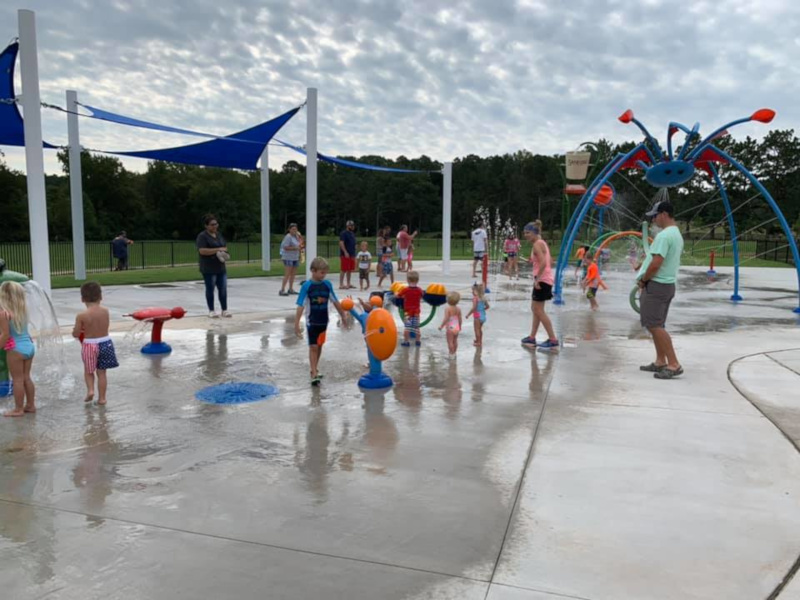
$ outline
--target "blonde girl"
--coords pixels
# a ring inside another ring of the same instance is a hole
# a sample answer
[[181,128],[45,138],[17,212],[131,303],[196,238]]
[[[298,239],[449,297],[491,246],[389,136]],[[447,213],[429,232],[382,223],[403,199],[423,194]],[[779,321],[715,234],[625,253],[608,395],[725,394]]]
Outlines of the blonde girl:
[[30,375],[35,349],[32,339],[28,332],[28,315],[24,288],[17,282],[5,282],[0,285],[0,348],[6,350],[8,368],[13,383],[14,409],[3,413],[7,417],[20,417],[27,413],[35,413],[35,387]]
[[458,304],[460,300],[460,294],[454,291],[447,294],[447,306],[444,312],[444,318],[439,328],[440,330],[446,328],[446,333],[450,359],[455,359],[458,347],[458,336],[462,327],[462,314]]
[[486,321],[486,312],[489,308],[489,304],[485,297],[485,289],[482,283],[475,283],[472,287],[472,307],[466,316],[467,320],[471,316],[473,316],[475,337],[474,346],[478,347],[482,346],[482,329],[483,325]]

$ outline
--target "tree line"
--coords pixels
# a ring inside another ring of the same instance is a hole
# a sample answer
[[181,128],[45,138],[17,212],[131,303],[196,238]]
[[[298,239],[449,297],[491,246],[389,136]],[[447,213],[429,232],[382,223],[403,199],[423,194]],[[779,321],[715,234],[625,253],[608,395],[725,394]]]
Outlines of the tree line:
[[[193,239],[202,226],[202,215],[212,212],[220,219],[223,233],[230,240],[258,239],[260,230],[260,173],[199,167],[151,161],[143,173],[128,171],[116,157],[82,152],[85,232],[87,240],[109,240],[124,228],[133,239]],[[375,165],[425,171],[414,175],[371,171],[322,162],[318,166],[318,232],[335,236],[349,218],[355,221],[360,236],[373,235],[378,227],[389,225],[396,230],[402,223],[426,236],[439,237],[442,225],[442,164],[427,157],[390,159],[378,156],[342,157]],[[453,232],[463,236],[475,225],[478,208],[487,206],[493,215],[519,226],[539,217],[548,233],[560,230],[564,183],[563,174],[564,156],[548,156],[521,150],[516,153],[483,157],[471,154],[453,161]],[[768,189],[790,223],[800,230],[800,142],[792,130],[772,130],[762,140],[722,138],[716,144],[748,167]],[[270,170],[271,228],[276,235],[285,231],[289,223],[296,222],[303,228],[305,220],[305,165],[290,160],[278,170]],[[708,175],[696,175],[687,185],[669,193],[687,229],[714,229],[714,236],[725,230],[725,211]],[[25,174],[8,168],[0,153],[0,222],[3,226],[2,241],[28,241],[29,235]],[[720,172],[736,212],[737,229],[770,234],[780,229],[764,199],[751,200],[757,191],[730,167],[723,165]],[[624,171],[612,179],[617,195],[612,205],[609,226],[631,227],[651,203],[655,190],[645,183],[642,171]],[[46,176],[49,233],[51,240],[71,240],[69,166],[65,149],[58,156],[64,174]],[[601,140],[586,146],[591,152],[594,174],[616,154],[633,148],[634,142],[617,145]]]

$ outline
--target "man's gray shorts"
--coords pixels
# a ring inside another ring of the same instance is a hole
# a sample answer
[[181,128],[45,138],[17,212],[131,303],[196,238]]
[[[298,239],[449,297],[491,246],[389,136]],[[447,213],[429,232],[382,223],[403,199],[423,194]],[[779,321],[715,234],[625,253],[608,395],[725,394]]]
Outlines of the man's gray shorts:
[[646,328],[664,328],[669,310],[670,304],[675,294],[675,284],[665,284],[653,281],[649,281],[646,285],[641,294],[640,301],[640,315],[641,325]]

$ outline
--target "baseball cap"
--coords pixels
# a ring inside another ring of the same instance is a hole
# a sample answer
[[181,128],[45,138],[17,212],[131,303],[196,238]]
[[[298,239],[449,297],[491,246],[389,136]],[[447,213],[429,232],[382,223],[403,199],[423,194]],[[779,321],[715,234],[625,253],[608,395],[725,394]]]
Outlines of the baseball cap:
[[667,201],[657,201],[654,205],[651,210],[644,214],[646,217],[651,218],[655,217],[658,214],[666,212],[667,214],[671,216],[675,213],[671,202]]
[[354,225],[354,221],[350,220],[349,220],[346,222],[346,226],[349,226]]

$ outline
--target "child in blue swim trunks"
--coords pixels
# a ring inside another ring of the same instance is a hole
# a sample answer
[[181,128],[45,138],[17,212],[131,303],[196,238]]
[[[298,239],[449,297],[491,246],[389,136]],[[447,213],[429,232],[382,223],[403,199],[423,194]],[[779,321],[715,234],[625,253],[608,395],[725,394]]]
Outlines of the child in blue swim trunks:
[[20,417],[27,413],[35,413],[35,386],[30,375],[36,348],[28,331],[28,315],[24,288],[17,282],[5,282],[0,285],[0,347],[6,351],[7,362],[10,375],[13,383],[14,408],[2,414],[7,417]]
[[110,319],[109,310],[101,305],[102,299],[102,289],[99,283],[93,282],[86,282],[80,287],[81,301],[86,305],[86,310],[77,316],[72,336],[81,340],[81,356],[85,366],[84,375],[87,391],[85,402],[91,402],[94,397],[96,375],[99,394],[98,405],[102,406],[106,404],[107,382],[107,370],[119,367],[113,343],[109,335]]

